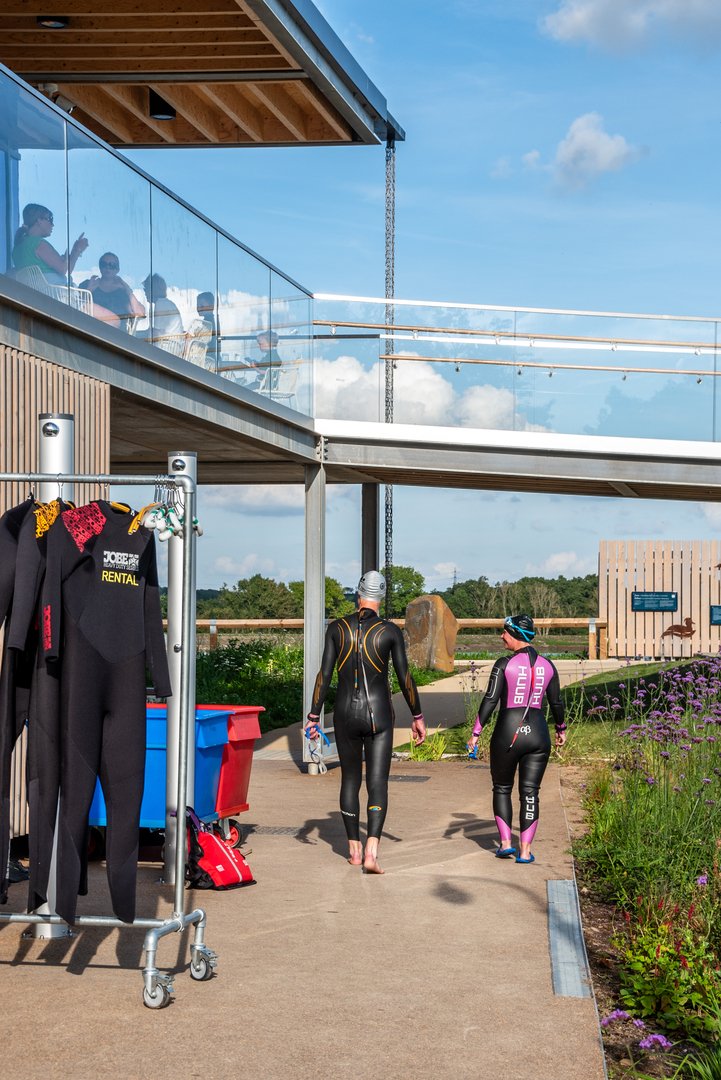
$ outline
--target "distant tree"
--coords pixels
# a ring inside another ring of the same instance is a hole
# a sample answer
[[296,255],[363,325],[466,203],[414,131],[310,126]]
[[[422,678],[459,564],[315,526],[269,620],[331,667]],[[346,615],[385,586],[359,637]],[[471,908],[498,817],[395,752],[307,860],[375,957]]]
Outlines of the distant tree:
[[390,576],[391,581],[390,600],[390,618],[403,618],[405,614],[405,609],[410,602],[425,592],[425,581],[422,574],[411,567],[392,565]]
[[[325,618],[335,618],[350,613],[355,609],[355,604],[347,598],[341,585],[336,579],[326,576],[325,581]],[[296,617],[303,617],[304,611],[304,583],[300,581],[289,582],[288,587],[293,597],[297,613]]]
[[250,578],[239,580],[233,587],[223,584],[216,599],[199,601],[198,606],[198,616],[232,619],[286,618],[295,617],[295,604],[293,596],[288,587],[269,578],[256,574]]
[[470,580],[458,583],[451,588],[440,594],[457,618],[485,618],[494,617],[493,612],[496,604],[495,591],[486,578],[482,576],[475,580]]

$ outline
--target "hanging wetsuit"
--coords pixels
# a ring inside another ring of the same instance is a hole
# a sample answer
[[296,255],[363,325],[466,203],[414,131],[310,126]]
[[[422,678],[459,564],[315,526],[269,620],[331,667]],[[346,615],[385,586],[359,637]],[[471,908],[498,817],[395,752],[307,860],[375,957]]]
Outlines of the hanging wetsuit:
[[146,666],[151,671],[156,696],[167,697],[171,693],[159,598],[154,537],[145,527],[128,532],[135,515],[127,508],[101,500],[63,513],[49,535],[40,629],[43,652],[48,661],[61,658],[61,757],[57,873],[57,913],[72,924],[81,877],[88,812],[99,775],[107,807],[106,864],[112,904],[118,918],[129,923],[134,919],[140,811],[144,780]]
[[[41,593],[46,566],[48,532],[65,509],[73,509],[73,505],[57,499],[47,504],[36,504],[23,523],[18,540],[18,554],[15,581],[15,600],[8,630],[8,646],[22,656],[34,659],[28,716],[28,734],[26,776],[26,792],[30,820],[29,843],[30,871],[29,878],[28,911],[34,911],[47,900],[59,795],[61,749],[60,744],[60,667],[58,661],[46,661],[38,645]],[[84,848],[81,893],[88,892],[85,878],[87,867],[86,848]]]
[[492,669],[487,690],[481,703],[473,731],[474,736],[479,735],[497,705],[501,706],[490,744],[490,762],[493,785],[493,808],[502,848],[508,848],[511,840],[512,806],[511,796],[516,773],[518,769],[521,807],[520,840],[531,844],[537,828],[539,813],[539,789],[550,754],[551,742],[543,707],[544,695],[548,703],[557,731],[565,731],[564,712],[557,670],[550,660],[541,656],[529,645],[496,661]]
[[417,688],[409,670],[402,633],[396,625],[381,619],[371,608],[361,608],[358,612],[331,622],[327,629],[321,668],[316,678],[309,718],[317,719],[323,706],[336,664],[338,672],[338,688],[333,714],[335,738],[342,771],[340,807],[349,840],[359,840],[359,794],[362,776],[362,761],[365,752],[368,803],[368,837],[380,838],[387,810],[388,784],[393,741],[393,713],[388,676],[388,662],[392,659],[402,693],[414,717],[420,716],[422,712]]
[[34,499],[30,498],[21,504],[8,510],[0,519],[0,628],[5,624],[0,675],[0,903],[6,903],[8,882],[7,876],[10,836],[10,791],[12,752],[23,728],[27,714],[34,657],[17,654],[9,648],[7,628],[15,599],[15,578],[17,562],[18,540],[23,523],[35,505]]

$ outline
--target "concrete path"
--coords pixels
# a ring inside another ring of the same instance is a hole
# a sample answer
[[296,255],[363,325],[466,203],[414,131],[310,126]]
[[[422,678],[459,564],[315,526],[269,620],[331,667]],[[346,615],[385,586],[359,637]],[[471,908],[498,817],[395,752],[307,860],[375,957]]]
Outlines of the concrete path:
[[[488,767],[463,761],[393,763],[387,831],[380,848],[385,877],[364,876],[344,861],[345,839],[338,808],[339,769],[318,777],[306,777],[292,762],[255,761],[250,789],[250,862],[259,884],[239,891],[189,894],[187,904],[208,909],[207,944],[220,955],[216,976],[207,983],[193,983],[187,973],[188,935],[162,939],[157,966],[177,972],[175,1001],[164,1011],[149,1011],[141,1005],[142,931],[82,930],[72,940],[24,941],[18,926],[0,928],[3,1045],[11,1073],[32,1080],[60,1074],[78,1080],[112,1076],[124,1080],[238,1079],[390,1080],[603,1080],[604,1069],[593,999],[558,996],[553,993],[548,922],[547,881],[570,881],[572,872],[557,766],[550,766],[543,784],[541,822],[532,866],[494,859],[495,838]],[[170,889],[157,886],[158,865],[140,866],[139,916],[170,911]],[[91,895],[81,901],[82,912],[108,913],[103,864],[91,864]],[[12,888],[9,908],[21,911],[23,886]]]

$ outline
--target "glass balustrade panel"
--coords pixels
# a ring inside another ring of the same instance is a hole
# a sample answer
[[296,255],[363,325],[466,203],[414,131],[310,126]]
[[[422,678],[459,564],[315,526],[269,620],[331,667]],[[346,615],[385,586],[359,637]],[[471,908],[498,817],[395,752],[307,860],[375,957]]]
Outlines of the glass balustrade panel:
[[90,137],[70,125],[68,132],[68,152],[69,230],[71,236],[82,235],[87,241],[87,247],[79,256],[72,270],[69,303],[109,325],[132,335],[146,327],[149,307],[143,284],[151,261],[150,183]]
[[217,231],[166,193],[153,185],[151,191],[151,241],[150,262],[143,280],[149,315],[146,327],[137,332],[154,345],[204,368],[215,371],[217,344],[217,321],[214,316],[217,303]]
[[0,146],[3,156],[4,213],[2,217],[2,271],[24,284],[56,299],[62,299],[67,295],[68,273],[68,206],[66,176],[66,121],[8,78],[1,78],[0,83]]
[[270,339],[260,343],[269,350],[268,358],[273,362],[268,375],[270,397],[309,416],[312,410],[313,385],[311,301],[308,295],[279,273],[271,271]]
[[270,268],[250,253],[221,234],[218,238],[218,314],[220,349],[219,373],[242,388],[267,394],[267,367],[262,367],[263,359],[268,350],[262,335],[271,329],[270,308]]

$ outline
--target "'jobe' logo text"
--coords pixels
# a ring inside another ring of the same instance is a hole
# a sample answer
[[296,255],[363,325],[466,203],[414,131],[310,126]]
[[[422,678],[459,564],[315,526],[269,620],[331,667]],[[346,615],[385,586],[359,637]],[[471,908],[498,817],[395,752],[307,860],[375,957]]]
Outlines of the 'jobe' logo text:
[[140,557],[137,553],[104,550],[103,555],[103,569],[110,569],[123,570],[133,572],[138,570]]

